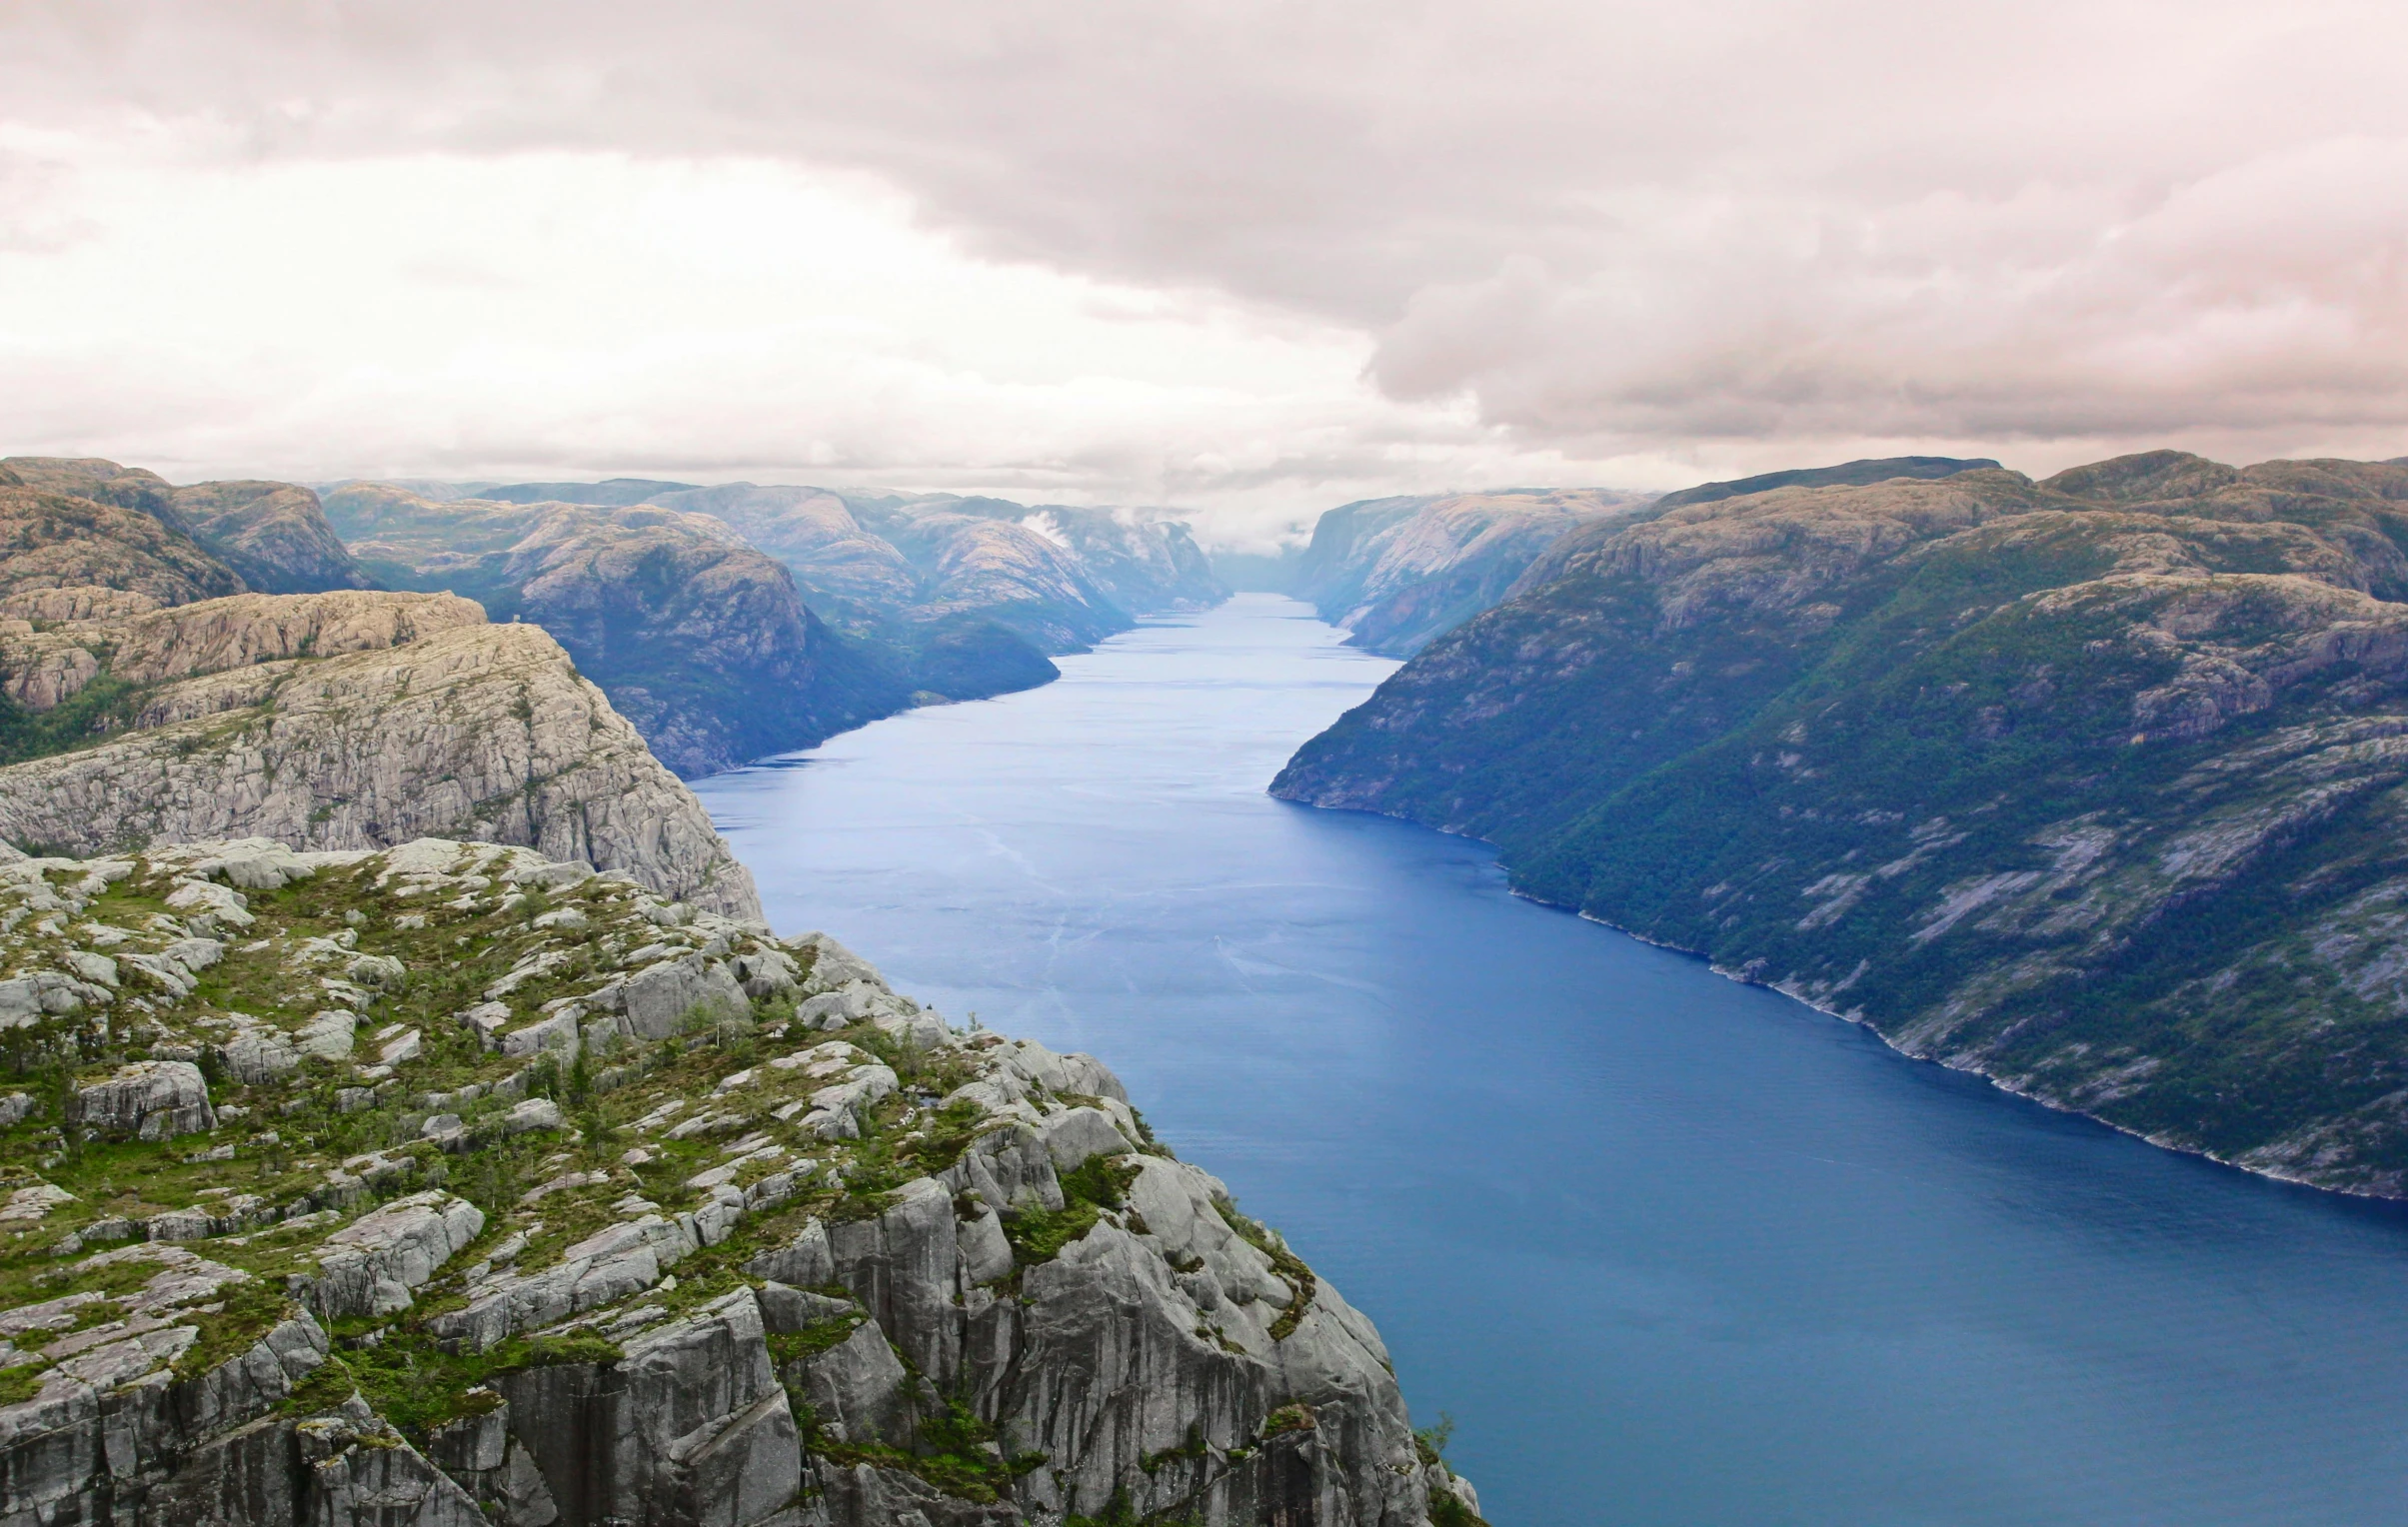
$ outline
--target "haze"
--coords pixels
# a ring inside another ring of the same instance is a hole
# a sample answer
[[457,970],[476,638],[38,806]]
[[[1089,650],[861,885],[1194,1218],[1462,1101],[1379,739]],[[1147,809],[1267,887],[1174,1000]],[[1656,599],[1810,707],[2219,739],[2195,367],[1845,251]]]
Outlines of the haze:
[[1989,454],[2035,474],[2136,447],[2178,446],[2225,458],[2408,454],[2408,13],[2379,4],[1905,3],[1107,5],[226,4],[203,8],[75,2],[0,6],[0,348],[14,453],[104,454],[186,478],[662,476],[995,491],[1026,499],[1186,505],[1221,545],[1257,544],[1352,496],[1514,483],[1654,487],[1864,454]]

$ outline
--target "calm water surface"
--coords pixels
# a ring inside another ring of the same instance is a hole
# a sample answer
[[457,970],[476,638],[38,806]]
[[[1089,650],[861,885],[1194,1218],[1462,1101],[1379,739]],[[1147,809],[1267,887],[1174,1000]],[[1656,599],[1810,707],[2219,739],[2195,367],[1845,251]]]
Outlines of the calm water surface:
[[1288,601],[1248,595],[1209,615],[1152,626],[1061,664],[1065,679],[1041,692],[898,717],[786,762],[708,780],[700,792],[759,880],[781,931],[825,926],[944,1012],[1105,1057],[1168,1141],[1220,1176],[1380,1325],[1418,1420],[1458,1418],[1453,1456],[1501,1527],[1583,1524],[2249,1524],[2408,1523],[2408,1215],[2267,1182],[2161,1151],[1892,1054],[1860,1030],[1592,924],[1511,897],[1482,846],[1380,818],[1289,807],[1261,792],[1286,756],[1390,672]]

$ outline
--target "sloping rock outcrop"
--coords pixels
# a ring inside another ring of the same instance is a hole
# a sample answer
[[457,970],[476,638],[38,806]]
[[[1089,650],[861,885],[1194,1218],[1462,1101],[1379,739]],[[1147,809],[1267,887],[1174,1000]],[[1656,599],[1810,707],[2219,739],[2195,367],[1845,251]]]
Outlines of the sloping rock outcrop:
[[[262,836],[302,849],[376,848],[436,833],[513,843],[631,873],[654,889],[748,916],[759,912],[755,891],[693,795],[653,758],[636,732],[547,635],[530,626],[488,626],[474,603],[442,595],[347,593],[311,596],[250,596],[46,626],[0,621],[0,695],[35,725],[24,734],[65,749],[0,767],[0,840],[88,853],[203,838]],[[38,723],[70,714],[103,724],[102,732],[41,733]]]
[[1667,494],[1656,501],[1656,507],[1664,510],[1795,487],[1867,486],[1897,480],[1937,480],[1968,471],[1999,468],[2000,463],[1993,459],[1961,459],[1927,456],[1912,456],[1877,459],[1861,459],[1823,468],[1783,470],[1735,480],[1710,482]]
[[141,513],[186,536],[240,577],[242,588],[261,593],[303,593],[372,587],[330,526],[315,492],[301,485],[263,481],[224,481],[177,487],[156,474],[100,459],[13,457],[4,464],[28,484],[59,494],[106,503]]
[[0,769],[0,838],[93,851],[123,843],[243,834],[311,848],[381,845],[436,831],[535,846],[552,855],[626,869],[664,891],[745,912],[758,904],[747,874],[731,858],[698,803],[652,757],[641,739],[542,632],[525,627],[470,628],[388,651],[279,667],[267,665],[168,687],[147,704],[150,726],[108,744]]
[[[1276,1234],[1238,1212],[1221,1184],[1155,1141],[1115,1076],[1095,1059],[947,1025],[824,935],[789,940],[523,848],[421,839],[390,851],[301,854],[245,842],[0,864],[0,968],[45,999],[0,1010],[11,1064],[111,1100],[64,1115],[31,1098],[0,1127],[19,1236],[0,1242],[0,1512],[27,1521],[359,1522],[585,1527],[610,1521],[800,1527],[1136,1520],[1409,1527],[1475,1522],[1476,1496],[1414,1437],[1378,1334]],[[97,958],[150,959],[182,982],[95,979]],[[205,1105],[209,1116],[172,1138],[146,1120]],[[704,994],[680,1012],[637,997],[664,985]],[[239,1068],[239,1046],[301,1056],[285,1067]],[[356,1044],[313,1048],[334,1009]],[[124,1141],[88,1150],[84,1131],[103,1115]]]
[[110,588],[138,596],[149,609],[243,592],[243,579],[184,533],[138,510],[51,490],[29,481],[16,469],[0,463],[0,598],[65,589]]
[[2328,1188],[2408,1197],[2408,946],[2401,943],[2403,766],[2393,734],[2408,730],[2408,470],[2392,463],[2277,462],[2241,469],[2161,451],[2075,469],[2040,484],[1997,468],[1868,486],[1789,487],[1690,504],[1560,553],[1555,575],[1432,645],[1357,710],[1299,752],[1272,788],[1287,799],[1388,812],[1496,840],[1519,886],[1872,1025],[1895,1045],[2176,1146]]

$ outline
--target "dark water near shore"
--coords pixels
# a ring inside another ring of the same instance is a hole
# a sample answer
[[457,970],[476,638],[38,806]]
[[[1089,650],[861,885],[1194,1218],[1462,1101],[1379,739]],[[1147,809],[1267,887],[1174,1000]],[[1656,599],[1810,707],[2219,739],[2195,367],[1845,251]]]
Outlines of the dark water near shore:
[[1281,805],[1261,791],[1284,758],[1393,668],[1346,649],[1299,604],[1249,595],[1216,612],[1118,638],[1041,692],[884,721],[791,762],[705,780],[700,792],[758,878],[780,931],[825,926],[945,1013],[1105,1057],[1167,1140],[1222,1178],[1381,1327],[1418,1420],[1458,1417],[1453,1456],[1500,1527],[1588,1524],[2163,1524],[2283,1527],[2408,1521],[2408,1213],[2265,1182],[2150,1147],[1891,1053],[1862,1031],[1605,929],[1511,897],[1487,849],[1394,821]]

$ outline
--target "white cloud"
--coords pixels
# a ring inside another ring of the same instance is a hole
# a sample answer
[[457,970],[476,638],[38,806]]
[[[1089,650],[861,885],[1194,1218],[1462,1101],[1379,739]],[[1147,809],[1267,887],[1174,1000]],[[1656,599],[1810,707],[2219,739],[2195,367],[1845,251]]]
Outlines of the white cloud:
[[2126,447],[2176,443],[2228,455],[2408,452],[2408,177],[2407,10],[2358,0],[2017,0],[1939,7],[1896,0],[1627,0],[1111,6],[1092,0],[822,8],[775,4],[336,4],[271,0],[198,8],[100,0],[33,0],[0,21],[0,354],[13,415],[44,442],[228,470],[642,471],[894,481],[1079,498],[1198,501],[1257,530],[1355,493],[1511,481],[1663,483],[1882,450],[1979,451],[2038,472]]

